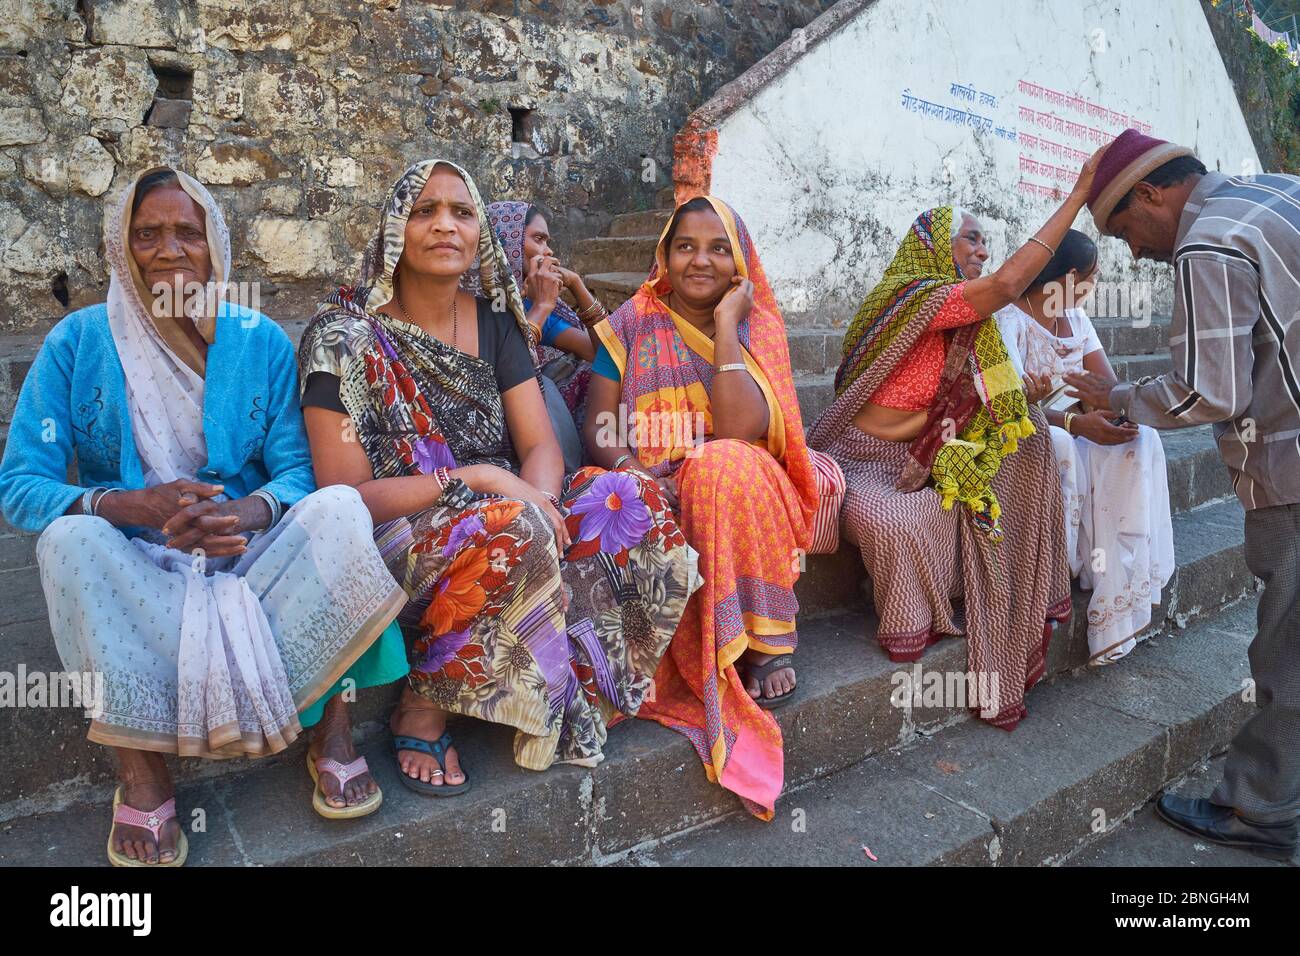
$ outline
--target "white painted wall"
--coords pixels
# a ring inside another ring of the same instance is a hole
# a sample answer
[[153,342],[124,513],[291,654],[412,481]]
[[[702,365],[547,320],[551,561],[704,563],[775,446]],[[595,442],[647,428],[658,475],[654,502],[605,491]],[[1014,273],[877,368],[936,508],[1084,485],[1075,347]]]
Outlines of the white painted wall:
[[[1258,158],[1200,5],[1192,0],[1115,0],[1080,4],[1046,0],[983,0],[973,5],[944,0],[877,0],[718,125],[719,143],[713,166],[712,191],[733,205],[749,225],[781,305],[793,323],[844,324],[887,265],[906,227],[920,210],[955,200],[981,217],[991,237],[994,265],[1042,224],[1057,203],[1022,191],[1021,181],[1047,184],[1059,173],[1022,168],[1021,156],[1070,172],[1060,187],[1067,192],[1082,161],[1022,142],[1022,133],[1091,154],[1098,132],[1112,138],[1124,129],[1126,116],[1150,126],[1152,135],[1191,146],[1208,168],[1236,174],[1258,171]],[[1168,269],[1150,264],[1136,266],[1122,243],[1102,240],[1103,277],[1118,282],[1148,278],[1156,284],[1156,312],[1168,310]],[[988,119],[988,131],[950,121],[958,108]],[[1039,112],[1080,125],[1048,130],[1039,124]],[[1062,102],[1021,86],[1022,80],[1073,98]],[[921,100],[943,106],[943,117],[915,111]],[[951,91],[954,83],[976,90],[974,103]],[[1096,238],[1087,212],[1075,224]],[[1033,108],[1034,120],[1020,117],[1021,106]],[[904,91],[918,100],[904,106]]]

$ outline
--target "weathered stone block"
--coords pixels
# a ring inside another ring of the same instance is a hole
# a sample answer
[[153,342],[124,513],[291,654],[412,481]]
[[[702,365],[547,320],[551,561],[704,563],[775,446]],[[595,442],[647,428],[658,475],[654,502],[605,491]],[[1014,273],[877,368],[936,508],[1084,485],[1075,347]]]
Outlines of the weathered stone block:
[[155,98],[148,114],[147,121],[148,125],[161,128],[182,129],[188,125],[192,104],[187,100]]
[[35,109],[20,107],[0,107],[0,147],[6,146],[38,143],[44,141],[48,135],[41,113]]
[[268,276],[298,278],[333,275],[338,270],[332,247],[330,226],[326,222],[271,218],[255,219],[249,232],[248,240],[250,252],[263,262]]
[[115,170],[115,160],[94,137],[82,136],[76,140],[67,157],[68,182],[71,187],[90,196],[100,196],[108,190],[112,182]]
[[316,72],[304,66],[271,64],[253,79],[250,101],[246,102],[246,108],[252,119],[265,130],[309,132],[318,135],[322,130],[334,128],[336,107],[334,93]]
[[3,264],[11,270],[28,275],[41,276],[54,275],[61,266],[63,257],[59,248],[55,241],[40,223],[33,221],[9,247],[4,253]]
[[88,116],[94,118],[116,118],[131,124],[140,123],[153,98],[157,81],[143,52],[126,47],[106,47],[74,53],[68,72],[63,79],[62,107],[73,116]]
[[235,0],[199,0],[198,17],[205,43],[230,50],[259,51],[268,49],[287,50],[292,48],[291,26],[294,21],[288,4],[282,0],[249,4]]
[[160,0],[92,0],[86,6],[90,7],[89,32],[91,41],[97,44],[121,44],[145,47],[171,47],[181,37],[188,36],[191,26],[186,10],[187,4],[177,4]]
[[206,148],[194,167],[200,181],[210,184],[244,186],[285,175],[288,169],[267,150],[259,147],[238,143],[217,143]]

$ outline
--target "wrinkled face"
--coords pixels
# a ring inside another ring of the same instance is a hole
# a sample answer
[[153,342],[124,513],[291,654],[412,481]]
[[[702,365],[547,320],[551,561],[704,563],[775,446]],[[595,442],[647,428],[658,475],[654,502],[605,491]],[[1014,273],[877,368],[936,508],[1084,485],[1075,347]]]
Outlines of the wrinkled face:
[[667,256],[667,271],[673,293],[691,307],[699,309],[713,309],[731,286],[736,270],[732,247],[722,220],[712,209],[688,212],[678,217],[675,230],[668,243]]
[[1142,181],[1134,186],[1132,197],[1124,211],[1111,214],[1106,224],[1106,233],[1127,243],[1134,258],[1169,263],[1172,259],[1181,209],[1175,210],[1166,189]]
[[460,276],[470,267],[476,254],[479,236],[479,221],[477,211],[465,183],[455,171],[439,165],[433,171],[411,209],[404,233],[404,245],[398,268],[432,276]]
[[963,276],[968,279],[979,277],[989,256],[985,235],[980,222],[972,216],[964,215],[956,237],[952,241],[952,253],[953,259]]
[[531,273],[531,264],[534,257],[538,255],[550,256],[554,254],[549,243],[550,237],[547,221],[539,212],[528,223],[524,231],[523,251],[525,275]]
[[[206,283],[211,276],[212,266],[206,231],[205,212],[199,204],[178,186],[160,186],[150,191],[141,201],[132,218],[128,233],[129,249],[147,286],[158,297],[171,292],[179,281],[182,287],[193,283]],[[157,289],[159,285],[167,287],[167,293]]]

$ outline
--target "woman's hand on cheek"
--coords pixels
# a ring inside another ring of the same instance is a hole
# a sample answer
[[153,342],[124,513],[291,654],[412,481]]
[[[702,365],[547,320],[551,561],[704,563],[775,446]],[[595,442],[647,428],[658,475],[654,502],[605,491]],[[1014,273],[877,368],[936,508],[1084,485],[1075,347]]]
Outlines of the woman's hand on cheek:
[[751,314],[754,302],[754,287],[752,281],[735,275],[732,279],[732,288],[726,292],[714,310],[715,322],[719,325],[736,326]]

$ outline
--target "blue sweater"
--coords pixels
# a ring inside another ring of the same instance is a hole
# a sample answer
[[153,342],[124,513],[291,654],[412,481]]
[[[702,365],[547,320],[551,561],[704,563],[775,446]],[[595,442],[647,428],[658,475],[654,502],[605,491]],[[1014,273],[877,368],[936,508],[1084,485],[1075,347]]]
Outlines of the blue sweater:
[[[25,531],[40,532],[62,514],[89,486],[144,488],[143,468],[133,439],[123,371],[108,322],[107,306],[101,303],[69,314],[49,332],[22,387],[0,469],[0,509],[9,523]],[[315,489],[311,459],[299,405],[295,353],[288,336],[273,320],[241,306],[223,302],[214,342],[208,347],[203,418],[208,460],[196,480],[224,485],[227,496],[237,499],[263,487],[288,508]],[[75,455],[78,484],[68,484],[68,468]]]

